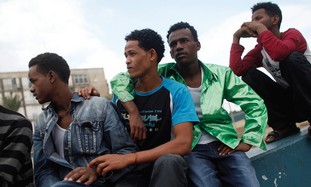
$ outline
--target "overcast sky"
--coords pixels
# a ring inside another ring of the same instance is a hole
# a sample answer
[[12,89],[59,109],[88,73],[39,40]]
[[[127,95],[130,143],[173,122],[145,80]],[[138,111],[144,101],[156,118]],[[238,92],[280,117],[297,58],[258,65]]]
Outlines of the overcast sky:
[[[173,24],[180,21],[187,21],[197,29],[202,47],[198,57],[205,62],[228,66],[229,51],[232,40],[232,34],[239,28],[242,23],[251,19],[251,7],[258,1],[242,0],[221,0],[217,1],[199,0],[156,0],[152,1],[140,0],[13,0],[0,0],[0,58],[1,66],[0,71],[4,72],[11,71],[21,71],[28,70],[27,66],[30,59],[43,52],[54,52],[64,57],[67,61],[71,68],[94,68],[103,67],[108,81],[118,72],[126,70],[124,54],[124,36],[135,29],[151,28],[160,33],[165,41],[168,28]],[[283,13],[282,32],[291,27],[299,29],[308,41],[311,42],[311,0],[278,0],[273,2],[279,4]],[[248,48],[255,46],[255,39],[242,39],[242,43]],[[171,62],[167,44],[165,56],[161,63]]]

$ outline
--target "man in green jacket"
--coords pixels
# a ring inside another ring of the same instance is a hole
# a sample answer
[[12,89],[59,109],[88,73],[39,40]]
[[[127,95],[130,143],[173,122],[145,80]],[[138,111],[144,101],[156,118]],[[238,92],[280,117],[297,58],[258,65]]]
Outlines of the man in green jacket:
[[[262,99],[247,85],[241,80],[227,67],[209,64],[205,64],[198,59],[197,54],[201,47],[198,37],[197,32],[194,27],[185,22],[180,22],[173,25],[168,31],[167,38],[170,48],[171,57],[177,62],[159,65],[159,71],[160,75],[180,82],[188,86],[195,104],[197,113],[201,122],[194,126],[192,148],[192,152],[186,157],[189,167],[189,186],[203,186],[207,187],[224,186],[245,186],[250,187],[259,186],[255,171],[249,159],[245,153],[250,150],[253,145],[265,150],[267,146],[263,140],[265,133],[267,121],[267,111]],[[111,82],[113,93],[128,106],[132,105],[131,119],[137,119],[130,124],[137,124],[142,123],[133,101],[133,85],[127,73],[121,73],[114,78]],[[241,137],[238,137],[228,112],[222,107],[224,100],[234,103],[240,106],[245,113],[246,117],[244,132]],[[135,138],[140,139],[143,137],[141,132],[135,132]]]

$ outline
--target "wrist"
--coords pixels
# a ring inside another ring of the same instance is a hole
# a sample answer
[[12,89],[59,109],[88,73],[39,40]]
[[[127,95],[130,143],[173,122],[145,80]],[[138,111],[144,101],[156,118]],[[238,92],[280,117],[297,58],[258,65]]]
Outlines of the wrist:
[[233,43],[239,44],[240,39],[240,35],[239,37],[236,33],[233,35]]
[[133,120],[141,119],[141,118],[140,114],[138,110],[131,110],[133,111],[128,111],[129,115],[130,121]]
[[256,30],[257,34],[258,35],[263,32],[267,30],[268,30],[266,26],[262,25],[258,26]]
[[130,164],[128,165],[133,165],[137,164],[137,153],[135,152],[131,154],[132,156],[132,158],[130,160]]

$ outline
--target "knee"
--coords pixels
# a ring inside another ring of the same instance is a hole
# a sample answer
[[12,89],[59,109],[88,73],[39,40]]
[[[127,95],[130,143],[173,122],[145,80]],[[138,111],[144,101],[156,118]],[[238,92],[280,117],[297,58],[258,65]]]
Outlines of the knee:
[[292,60],[298,58],[305,58],[304,54],[303,54],[299,52],[293,52],[289,55],[288,56],[286,59],[287,60]]
[[184,157],[179,156],[181,155],[171,154],[165,154],[167,155],[163,155],[158,158],[156,162],[162,163],[166,164],[165,163],[175,162],[179,162],[185,159],[182,158]]
[[297,64],[301,63],[305,63],[309,64],[309,63],[304,54],[298,52],[294,52],[289,55],[288,56],[285,60],[280,63],[281,68],[287,67],[288,68],[294,68]]
[[252,82],[255,77],[257,77],[258,71],[256,68],[251,68],[253,69],[250,69],[245,73],[242,75],[242,80],[247,83]]
[[163,155],[158,158],[155,162],[154,166],[157,167],[169,166],[176,165],[174,166],[179,165],[185,166],[186,162],[182,156],[174,154],[165,154],[167,155]]

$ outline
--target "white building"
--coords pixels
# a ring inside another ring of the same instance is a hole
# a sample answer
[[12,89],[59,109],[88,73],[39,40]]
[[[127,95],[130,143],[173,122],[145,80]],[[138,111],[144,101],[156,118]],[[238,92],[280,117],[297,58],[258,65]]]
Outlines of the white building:
[[[0,102],[2,105],[3,98],[4,96],[17,95],[21,100],[21,106],[17,111],[22,114],[26,117],[33,123],[37,116],[42,110],[43,106],[39,104],[30,91],[30,83],[28,77],[28,71],[22,71],[18,72],[0,72]],[[107,81],[105,77],[104,70],[103,68],[91,68],[89,69],[71,69],[71,75],[69,79],[69,85],[73,91],[77,91],[78,89],[87,87],[88,86],[94,86],[98,90],[102,97],[112,98],[109,92],[109,87]]]

